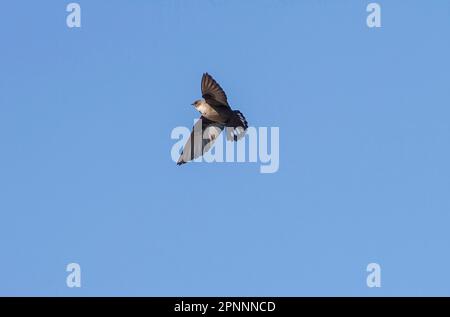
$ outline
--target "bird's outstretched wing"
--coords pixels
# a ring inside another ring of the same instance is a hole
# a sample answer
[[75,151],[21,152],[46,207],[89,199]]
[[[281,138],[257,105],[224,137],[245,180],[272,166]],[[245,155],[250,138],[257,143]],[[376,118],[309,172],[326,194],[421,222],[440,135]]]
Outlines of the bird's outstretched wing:
[[202,92],[202,96],[206,101],[210,105],[214,107],[223,106],[230,108],[227,101],[227,97],[224,91],[221,87],[208,73],[204,73],[202,77],[201,88]]
[[183,150],[177,162],[177,165],[180,165],[197,158],[205,153],[209,151],[217,137],[219,136],[224,127],[224,126],[218,123],[212,121],[202,116],[201,116],[194,126],[190,136],[188,140],[184,146]]

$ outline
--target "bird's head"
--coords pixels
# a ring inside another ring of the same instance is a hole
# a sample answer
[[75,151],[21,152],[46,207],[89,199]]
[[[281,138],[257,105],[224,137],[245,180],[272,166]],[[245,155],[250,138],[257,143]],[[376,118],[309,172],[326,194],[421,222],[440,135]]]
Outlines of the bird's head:
[[205,101],[202,99],[200,99],[195,101],[191,104],[195,107],[196,108],[197,108]]

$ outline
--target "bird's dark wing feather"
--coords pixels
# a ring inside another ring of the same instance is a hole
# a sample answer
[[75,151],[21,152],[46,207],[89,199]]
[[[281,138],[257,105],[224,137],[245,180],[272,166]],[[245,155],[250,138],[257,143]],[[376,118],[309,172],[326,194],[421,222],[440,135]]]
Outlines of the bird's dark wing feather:
[[227,101],[227,97],[225,93],[221,87],[208,73],[204,73],[203,75],[201,84],[202,96],[206,101],[210,105],[214,107],[224,106],[225,107],[230,107]]
[[182,152],[177,162],[177,165],[180,165],[197,158],[205,153],[209,151],[216,139],[224,128],[224,126],[201,116],[194,126],[190,136],[184,147]]

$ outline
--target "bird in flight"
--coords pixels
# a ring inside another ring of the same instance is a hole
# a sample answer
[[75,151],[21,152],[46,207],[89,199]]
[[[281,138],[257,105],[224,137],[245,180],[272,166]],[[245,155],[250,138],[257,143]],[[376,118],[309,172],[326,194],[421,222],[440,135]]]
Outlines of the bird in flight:
[[227,136],[227,140],[234,141],[240,140],[245,134],[245,132],[248,127],[247,121],[241,112],[237,110],[232,110],[228,103],[226,94],[219,84],[208,74],[208,73],[204,73],[201,82],[202,99],[196,100],[192,105],[202,114],[195,124],[190,136],[184,147],[182,152],[177,162],[177,166],[183,164],[207,153],[224,128],[226,128]]

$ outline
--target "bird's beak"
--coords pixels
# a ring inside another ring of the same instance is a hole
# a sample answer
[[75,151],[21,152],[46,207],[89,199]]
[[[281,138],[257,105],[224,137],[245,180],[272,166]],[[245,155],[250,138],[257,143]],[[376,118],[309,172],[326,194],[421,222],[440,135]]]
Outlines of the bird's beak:
[[190,104],[193,106],[196,104],[192,103]]

